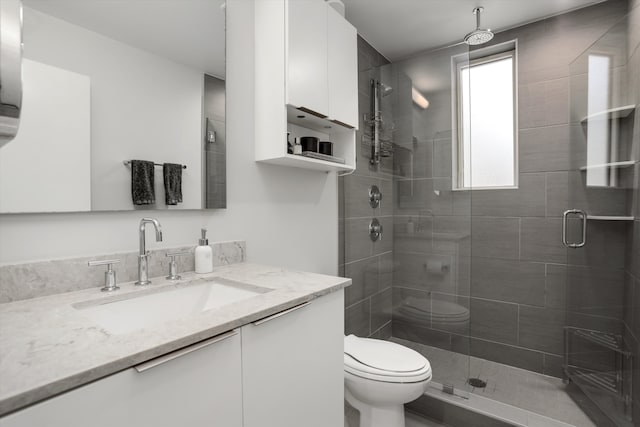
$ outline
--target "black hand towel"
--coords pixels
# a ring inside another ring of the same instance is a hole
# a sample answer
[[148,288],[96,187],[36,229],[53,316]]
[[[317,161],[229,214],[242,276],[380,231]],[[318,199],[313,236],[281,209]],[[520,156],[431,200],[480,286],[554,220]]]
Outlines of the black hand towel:
[[155,203],[154,178],[154,163],[150,161],[136,160],[131,160],[131,188],[132,198],[134,205],[147,205]]
[[176,205],[183,202],[182,195],[181,185],[182,183],[182,173],[183,167],[181,164],[165,163],[163,165],[163,170],[165,194],[165,200],[167,205]]

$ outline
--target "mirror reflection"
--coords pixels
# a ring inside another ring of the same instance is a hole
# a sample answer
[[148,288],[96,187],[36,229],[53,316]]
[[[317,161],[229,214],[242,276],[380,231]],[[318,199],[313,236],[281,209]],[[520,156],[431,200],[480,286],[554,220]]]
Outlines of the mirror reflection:
[[146,209],[194,209],[226,207],[225,68],[225,16],[223,0],[24,0],[23,113],[17,137],[0,149],[0,213],[99,211]]

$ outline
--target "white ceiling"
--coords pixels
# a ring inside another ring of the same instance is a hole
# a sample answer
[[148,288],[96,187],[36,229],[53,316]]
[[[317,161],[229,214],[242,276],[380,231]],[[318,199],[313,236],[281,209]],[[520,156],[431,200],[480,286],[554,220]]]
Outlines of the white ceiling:
[[225,73],[225,13],[222,7],[224,0],[24,0],[24,5],[117,40],[154,53],[224,79]]
[[419,52],[460,42],[466,34],[476,28],[476,22],[472,10],[478,6],[484,6],[481,23],[481,28],[489,28],[496,32],[554,15],[600,2],[604,0],[342,0],[346,8],[346,17],[358,30],[359,34],[388,59],[394,61],[410,56]]

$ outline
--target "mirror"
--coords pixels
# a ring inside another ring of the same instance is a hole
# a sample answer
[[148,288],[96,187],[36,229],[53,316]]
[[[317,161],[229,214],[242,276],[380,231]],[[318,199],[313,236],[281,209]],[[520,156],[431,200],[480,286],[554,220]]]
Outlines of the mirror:
[[[226,207],[225,68],[225,14],[223,0],[24,0],[23,106],[20,128],[14,141],[0,148],[0,213],[41,212],[113,211],[145,209],[202,209]],[[133,193],[143,188],[147,197],[133,197]],[[163,163],[175,164],[164,171]]]
[[21,5],[20,0],[5,0],[0,3],[0,147],[14,139],[17,133],[19,124],[22,96],[21,63],[22,50],[21,45],[22,40],[21,23]]

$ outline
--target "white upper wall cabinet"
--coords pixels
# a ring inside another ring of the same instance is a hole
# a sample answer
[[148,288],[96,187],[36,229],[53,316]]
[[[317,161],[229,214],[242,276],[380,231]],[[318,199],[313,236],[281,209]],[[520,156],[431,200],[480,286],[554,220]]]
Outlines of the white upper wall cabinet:
[[[273,164],[325,171],[352,171],[355,167],[355,130],[358,124],[357,43],[357,33],[354,27],[322,0],[279,0],[259,1],[255,3],[255,139],[256,160]],[[313,158],[302,155],[295,155],[287,152],[287,135],[289,131],[291,144],[296,137],[313,136],[333,143],[333,156],[328,158]]]
[[357,60],[357,30],[336,11],[332,7],[328,7],[328,71],[329,93],[329,113],[330,119],[355,128],[358,128],[358,83]]
[[286,83],[287,104],[300,108],[307,109],[328,117],[329,109],[328,58],[327,21],[327,6],[323,0],[291,0],[286,2],[285,13],[285,20],[287,28],[286,43],[286,54],[287,68]]

